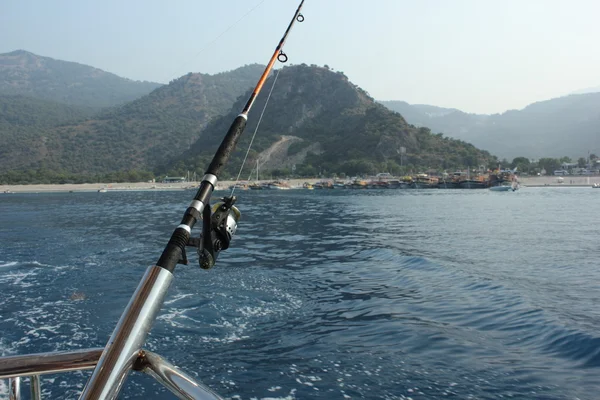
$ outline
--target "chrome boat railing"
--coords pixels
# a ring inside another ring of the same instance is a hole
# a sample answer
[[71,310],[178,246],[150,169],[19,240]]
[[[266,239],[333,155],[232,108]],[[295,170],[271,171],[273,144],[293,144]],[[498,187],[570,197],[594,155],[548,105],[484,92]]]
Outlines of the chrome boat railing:
[[[103,348],[94,348],[75,351],[31,354],[18,356],[11,356],[0,358],[0,379],[9,379],[9,400],[21,400],[21,378],[28,378],[32,400],[41,400],[41,393],[40,376],[46,374],[53,374],[65,372],[87,370],[95,368],[102,353]],[[215,400],[223,398],[204,385],[197,382],[191,377],[158,355],[142,349],[134,360],[133,369],[147,374],[155,379],[180,399],[191,400]]]

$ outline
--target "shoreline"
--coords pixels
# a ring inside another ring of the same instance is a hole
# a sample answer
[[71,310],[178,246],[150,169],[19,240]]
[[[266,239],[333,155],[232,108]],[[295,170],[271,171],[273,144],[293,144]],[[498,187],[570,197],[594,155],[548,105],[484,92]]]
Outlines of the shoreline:
[[[167,191],[190,190],[197,188],[199,182],[169,183],[135,182],[124,182],[122,183],[95,183],[73,184],[43,184],[21,185],[0,185],[0,194],[9,193],[51,193],[74,192],[98,192],[99,190],[114,191]],[[315,183],[324,179],[310,178],[312,179],[294,179],[286,180],[292,188],[302,187],[302,184],[306,182]],[[217,183],[215,190],[227,190],[230,186],[234,184],[234,181],[221,181]],[[259,180],[258,183],[268,182],[272,182],[272,180]]]
[[[34,193],[89,192],[97,192],[102,189],[108,191],[149,191],[190,190],[197,187],[197,183],[190,182],[182,183],[162,183],[140,182],[131,182],[129,183],[96,183],[74,184],[43,184],[21,185],[0,185],[0,194],[9,193]],[[595,183],[600,183],[600,176],[588,176],[565,177],[561,184],[556,176],[530,177],[519,177],[519,181],[522,187],[590,187]],[[301,187],[303,183],[308,182],[313,184],[326,178],[308,178],[304,179],[292,179],[286,180],[292,188],[296,188]],[[231,181],[223,181],[217,183],[216,190],[225,190],[235,182]],[[265,180],[257,182],[269,182],[269,180]]]

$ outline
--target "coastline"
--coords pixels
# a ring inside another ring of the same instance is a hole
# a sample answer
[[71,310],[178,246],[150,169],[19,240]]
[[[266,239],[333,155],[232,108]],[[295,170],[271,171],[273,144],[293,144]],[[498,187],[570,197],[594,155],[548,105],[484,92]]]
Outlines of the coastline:
[[[129,183],[97,183],[75,184],[43,184],[21,185],[0,185],[0,194],[9,193],[42,193],[65,192],[97,192],[102,189],[106,189],[106,191],[137,191],[150,190],[154,191],[169,190],[180,190],[193,189],[195,184],[190,182],[182,183],[162,183],[140,182],[131,182]],[[532,177],[519,177],[520,184],[524,187],[590,187],[595,183],[600,183],[600,176],[584,176],[564,177],[562,184],[558,180],[559,177],[554,176]],[[293,188],[301,187],[304,182],[308,182],[313,184],[324,179],[320,178],[309,178],[305,179],[291,179],[286,181]],[[233,181],[222,181],[217,184],[216,190],[226,190],[229,186],[233,184]]]
[[[65,192],[97,192],[102,189],[109,191],[170,191],[194,189],[199,184],[194,182],[176,183],[129,182],[121,183],[96,183],[74,184],[43,184],[21,185],[0,185],[0,194],[7,193],[42,193]],[[315,183],[323,179],[314,179],[294,179],[286,180],[292,188],[301,187],[304,182]],[[235,182],[231,181],[221,181],[217,183],[216,190],[225,190]],[[265,182],[271,182],[272,180],[262,180],[258,183]]]

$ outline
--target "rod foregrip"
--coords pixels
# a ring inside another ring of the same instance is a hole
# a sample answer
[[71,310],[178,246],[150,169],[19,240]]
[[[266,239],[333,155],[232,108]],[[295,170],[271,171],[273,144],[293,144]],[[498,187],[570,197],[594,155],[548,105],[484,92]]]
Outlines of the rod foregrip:
[[245,128],[247,121],[247,116],[243,114],[239,114],[234,120],[215,155],[212,160],[206,172],[208,174],[212,174],[216,176],[219,176],[222,166],[226,163],[236,146],[238,140]]
[[190,235],[186,230],[178,227],[173,233],[169,241],[157,263],[157,265],[171,272],[173,272],[177,264],[182,258],[183,252],[189,239]]

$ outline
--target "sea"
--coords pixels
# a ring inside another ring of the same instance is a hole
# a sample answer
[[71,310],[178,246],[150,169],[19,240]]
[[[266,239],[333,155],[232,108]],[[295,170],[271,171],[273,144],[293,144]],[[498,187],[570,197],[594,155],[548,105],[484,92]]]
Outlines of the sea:
[[[514,192],[493,192],[486,190],[334,190],[239,191],[237,205],[242,213],[236,237],[211,270],[199,269],[195,252],[189,252],[190,265],[179,265],[165,303],[151,331],[146,346],[228,399],[600,399],[600,190],[587,188],[526,187]],[[0,352],[2,356],[103,347],[146,269],[155,263],[195,192],[181,191],[148,191],[0,194]],[[42,393],[46,399],[77,399],[91,372],[86,371],[41,376]],[[120,399],[168,399],[176,397],[146,375],[134,372],[127,378]],[[0,382],[0,398],[8,398],[7,380]],[[23,381],[23,393],[28,393],[28,380]]]

